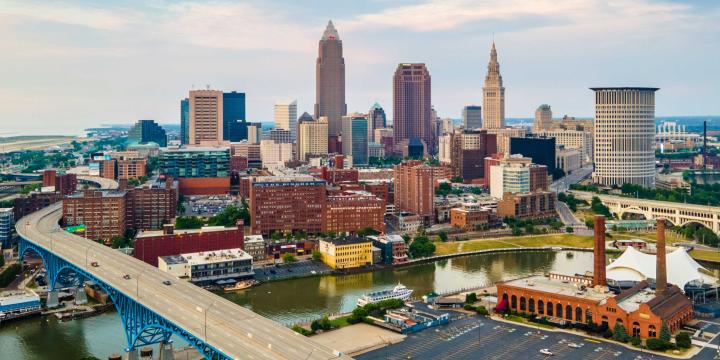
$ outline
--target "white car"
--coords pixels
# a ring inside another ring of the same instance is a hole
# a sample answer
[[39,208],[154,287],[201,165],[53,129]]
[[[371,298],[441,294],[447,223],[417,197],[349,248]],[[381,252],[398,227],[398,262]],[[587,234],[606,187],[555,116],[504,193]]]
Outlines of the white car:
[[538,351],[541,352],[539,353],[550,356],[555,355],[548,349],[542,349]]
[[569,344],[568,342],[568,346],[572,348],[579,348],[583,346],[581,345],[573,342],[570,342]]

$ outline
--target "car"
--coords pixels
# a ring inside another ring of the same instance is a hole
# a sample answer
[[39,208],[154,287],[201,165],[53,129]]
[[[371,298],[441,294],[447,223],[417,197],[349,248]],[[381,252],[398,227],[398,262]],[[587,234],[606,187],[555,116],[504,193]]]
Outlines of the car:
[[131,276],[128,274],[126,274],[122,277],[127,280],[131,279]]
[[91,265],[93,267],[99,267],[99,266],[98,262],[92,262]]
[[164,286],[165,285],[169,285],[167,286],[171,285],[171,282],[169,280],[167,280],[163,281]]
[[548,349],[542,349],[538,351],[540,352],[540,353],[544,355],[550,356],[555,355]]
[[581,345],[573,342],[570,342],[569,344],[568,342],[568,346],[572,348],[579,348],[583,346]]

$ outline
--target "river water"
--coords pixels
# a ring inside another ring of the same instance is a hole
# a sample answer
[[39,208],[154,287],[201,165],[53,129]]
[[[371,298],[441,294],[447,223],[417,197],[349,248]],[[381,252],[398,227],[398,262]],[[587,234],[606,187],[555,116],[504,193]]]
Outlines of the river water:
[[[592,269],[592,252],[542,251],[475,255],[460,257],[393,269],[387,269],[370,273],[303,278],[267,283],[233,294],[221,294],[229,299],[271,319],[287,324],[293,323],[327,314],[351,311],[357,299],[365,292],[390,287],[399,282],[414,290],[413,296],[419,297],[430,291],[441,292],[470,287],[531,274],[551,271],[570,274],[581,273]],[[90,354],[104,360],[112,353],[120,352],[126,346],[122,326],[118,315],[113,311],[95,317],[60,323],[53,317],[39,317],[0,324],[0,359],[79,359]]]

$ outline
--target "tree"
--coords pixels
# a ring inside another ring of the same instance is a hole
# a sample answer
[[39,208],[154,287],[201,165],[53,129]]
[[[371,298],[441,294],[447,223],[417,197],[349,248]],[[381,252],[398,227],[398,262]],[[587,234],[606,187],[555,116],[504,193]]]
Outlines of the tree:
[[271,239],[276,242],[280,240],[282,237],[282,235],[277,231],[273,231],[275,232],[271,233]]
[[514,236],[518,236],[522,235],[522,230],[518,227],[516,226],[512,228],[512,235]]
[[122,236],[115,236],[111,238],[112,247],[115,248],[121,248],[126,247],[126,246],[128,242],[126,238]]
[[403,234],[402,237],[404,241],[406,244],[410,242],[411,238],[410,235],[406,234]]
[[622,342],[628,342],[630,338],[625,328],[621,323],[617,322],[616,323],[613,329],[613,336],[612,336],[614,340]]
[[477,297],[476,293],[472,292],[466,294],[465,303],[471,304],[477,302]]
[[447,232],[443,231],[440,231],[438,234],[438,238],[443,242],[447,241],[448,240],[448,236]]
[[659,335],[659,339],[664,342],[667,343],[671,342],[670,341],[671,337],[670,331],[666,323],[663,320]]
[[286,263],[293,263],[297,261],[297,258],[291,253],[285,253],[283,256],[283,261]]
[[574,229],[571,227],[569,226],[565,228],[566,233],[570,234],[574,232]]
[[194,216],[181,216],[176,218],[175,227],[177,229],[199,229],[204,226],[204,221],[202,218]]
[[589,229],[593,229],[594,227],[594,223],[593,219],[587,219],[585,222],[586,227]]
[[427,257],[432,255],[435,251],[435,245],[429,241],[428,237],[424,235],[417,235],[414,239],[409,248],[409,252],[411,257],[416,258]]
[[675,338],[677,346],[681,348],[690,348],[691,346],[691,338],[689,333],[685,332],[680,332]]
[[591,201],[591,210],[595,213],[597,214],[606,216],[607,218],[611,218],[612,216],[610,212],[608,207],[603,204],[599,197],[595,196],[594,195]]
[[320,324],[318,320],[313,320],[311,323],[311,330],[313,333],[320,329]]
[[320,261],[322,259],[322,255],[320,251],[316,250],[313,250],[312,255],[312,259],[316,261]]
[[362,229],[360,229],[357,233],[357,235],[361,237],[364,237],[372,235],[377,235],[380,233],[371,227],[366,227]]
[[237,220],[242,219],[246,225],[250,223],[250,214],[246,206],[239,208],[233,205],[229,205],[222,211],[209,219],[208,225],[213,226],[217,226],[232,227],[236,226]]
[[449,180],[453,183],[463,183],[464,180],[463,179],[461,176],[454,176]]
[[445,196],[449,195],[452,191],[453,189],[450,183],[446,182],[443,182],[439,184],[438,188],[435,189],[435,195],[438,196]]
[[632,345],[638,347],[641,345],[641,339],[638,337],[632,337],[631,340],[630,339]]

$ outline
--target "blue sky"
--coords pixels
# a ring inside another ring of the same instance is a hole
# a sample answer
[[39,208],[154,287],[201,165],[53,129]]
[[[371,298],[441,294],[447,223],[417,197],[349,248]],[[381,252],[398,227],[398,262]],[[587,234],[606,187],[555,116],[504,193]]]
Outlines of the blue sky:
[[462,105],[482,103],[481,90],[494,32],[506,89],[507,117],[531,117],[538,104],[550,103],[555,115],[592,116],[591,86],[658,86],[657,115],[720,115],[720,1],[564,0],[289,1],[182,1],[44,2],[4,0],[0,5],[0,133],[67,133],[103,123],[128,123],[148,118],[164,123],[179,122],[179,101],[192,86],[247,92],[247,114],[250,121],[272,121],[272,105],[276,100],[297,99],[300,112],[313,110],[317,43],[329,18],[333,20],[345,45],[347,110],[365,112],[376,100],[392,114],[391,76],[398,62],[426,62],[432,77],[432,99],[440,117],[460,117]]

